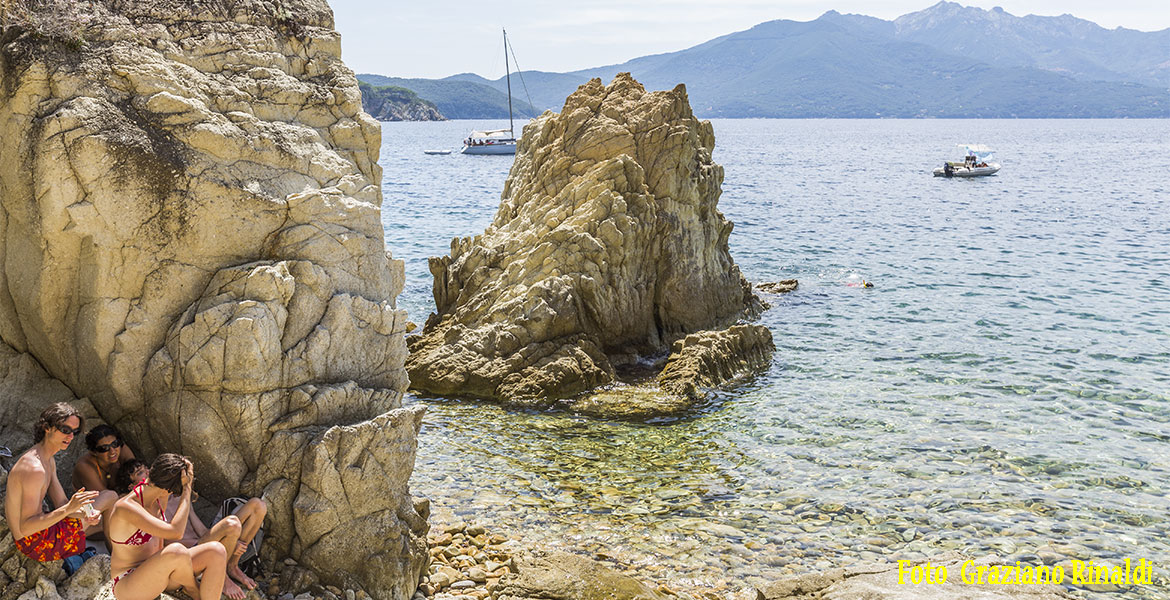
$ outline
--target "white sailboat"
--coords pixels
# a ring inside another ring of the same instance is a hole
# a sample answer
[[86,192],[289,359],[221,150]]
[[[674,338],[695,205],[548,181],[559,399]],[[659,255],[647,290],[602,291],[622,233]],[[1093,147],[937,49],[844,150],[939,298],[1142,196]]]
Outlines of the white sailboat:
[[516,148],[512,110],[512,101],[510,81],[510,65],[508,61],[508,43],[505,29],[503,33],[509,115],[509,129],[504,129],[481,131],[472,131],[465,140],[461,153],[482,155],[487,154],[515,154]]

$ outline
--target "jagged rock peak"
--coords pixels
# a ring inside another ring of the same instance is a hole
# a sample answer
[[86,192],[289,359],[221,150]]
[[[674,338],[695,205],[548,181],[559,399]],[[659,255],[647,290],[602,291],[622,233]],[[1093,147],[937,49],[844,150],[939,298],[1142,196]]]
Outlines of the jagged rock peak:
[[710,159],[715,139],[710,123],[694,118],[683,84],[669,91],[648,92],[627,73],[621,73],[607,86],[595,78],[569,96],[560,114],[547,113],[526,126],[494,220],[482,235],[452,240],[451,255],[431,260],[437,310],[420,335],[410,339],[411,354],[407,365],[413,387],[439,394],[495,399],[514,405],[546,405],[615,380],[617,369],[666,352],[673,341],[695,331],[724,327],[762,307],[729,255],[728,239],[733,226],[716,210],[724,170]]

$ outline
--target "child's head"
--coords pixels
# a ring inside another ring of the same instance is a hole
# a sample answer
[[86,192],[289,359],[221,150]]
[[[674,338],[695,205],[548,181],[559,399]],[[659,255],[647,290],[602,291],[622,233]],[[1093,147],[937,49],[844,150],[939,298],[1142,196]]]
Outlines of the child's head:
[[115,490],[120,494],[124,494],[129,493],[131,488],[139,482],[145,479],[149,472],[149,467],[143,460],[133,459],[123,463],[115,477]]

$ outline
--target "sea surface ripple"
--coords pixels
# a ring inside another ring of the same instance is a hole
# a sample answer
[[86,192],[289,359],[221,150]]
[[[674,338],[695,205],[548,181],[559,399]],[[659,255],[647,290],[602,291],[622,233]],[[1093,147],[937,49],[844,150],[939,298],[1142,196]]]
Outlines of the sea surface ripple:
[[[1153,560],[1157,585],[1107,597],[1170,598],[1170,502],[1167,498],[1170,448],[1170,120],[715,120],[716,160],[726,168],[720,210],[736,225],[729,244],[734,258],[751,282],[800,279],[797,292],[765,297],[773,306],[759,321],[772,330],[778,347],[770,370],[719,392],[709,404],[680,420],[651,423],[608,422],[557,413],[507,411],[491,404],[410,397],[428,405],[411,490],[433,499],[439,519],[480,521],[530,540],[596,555],[647,577],[717,588],[873,560],[928,559],[949,551],[1037,563],[1077,558],[1112,564],[1128,557]],[[406,262],[406,288],[398,301],[420,325],[433,308],[427,257],[447,254],[452,237],[480,234],[493,218],[512,157],[427,156],[423,149],[455,147],[469,130],[499,122],[384,123],[382,153],[385,237],[389,251]],[[999,150],[1000,174],[975,180],[948,180],[930,175],[957,143],[985,143]],[[847,285],[863,278],[876,284],[871,290]]]

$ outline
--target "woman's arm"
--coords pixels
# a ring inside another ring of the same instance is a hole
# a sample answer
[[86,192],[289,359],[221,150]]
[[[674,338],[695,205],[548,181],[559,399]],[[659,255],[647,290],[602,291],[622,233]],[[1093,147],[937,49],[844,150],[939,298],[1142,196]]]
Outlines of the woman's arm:
[[189,498],[181,501],[175,516],[183,518],[174,518],[169,522],[157,517],[132,498],[128,501],[119,501],[119,508],[126,510],[114,513],[120,517],[124,517],[128,524],[143,532],[168,540],[177,540],[182,538],[187,524],[187,511],[189,507]]

